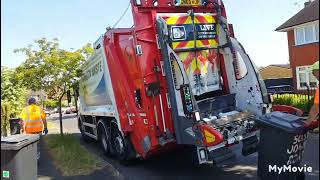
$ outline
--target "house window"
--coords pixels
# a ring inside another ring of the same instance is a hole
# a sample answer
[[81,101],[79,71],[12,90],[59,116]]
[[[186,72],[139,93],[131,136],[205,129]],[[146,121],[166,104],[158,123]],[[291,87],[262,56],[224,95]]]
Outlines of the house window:
[[318,23],[315,27],[316,35],[316,41],[319,41],[319,25]]
[[296,42],[295,40],[296,44],[297,45],[304,44],[304,29],[303,28],[297,29],[296,29],[295,33],[296,31]]
[[300,45],[317,42],[319,41],[319,23],[315,23],[313,24],[308,25],[301,27],[299,27],[294,30],[295,34],[295,45]]
[[300,67],[296,67],[297,81],[297,87],[300,91],[302,89],[307,89],[307,85],[308,86],[311,88],[317,88],[317,87],[319,83],[316,78],[315,78],[310,70],[310,66],[298,66]]

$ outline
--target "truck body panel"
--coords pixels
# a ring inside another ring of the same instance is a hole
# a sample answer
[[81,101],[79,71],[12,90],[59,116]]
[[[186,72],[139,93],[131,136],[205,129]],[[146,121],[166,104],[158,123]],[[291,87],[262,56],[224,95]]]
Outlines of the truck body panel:
[[92,113],[96,114],[107,113],[111,116],[117,116],[117,110],[115,107],[114,95],[110,78],[108,67],[106,64],[106,59],[103,51],[99,49],[91,58],[89,62],[88,60],[83,67],[84,71],[84,74],[80,83],[79,89],[80,97],[80,114],[87,113]]
[[249,139],[256,138],[257,130],[254,125],[254,120],[269,111],[271,107],[267,97],[265,87],[259,76],[258,72],[239,42],[230,36],[233,32],[229,32],[226,15],[224,7],[220,2],[205,4],[194,6],[159,0],[156,5],[147,1],[139,1],[131,0],[134,23],[133,28],[125,28],[109,29],[94,45],[95,53],[83,66],[84,75],[80,82],[80,101],[79,128],[86,135],[101,141],[101,133],[98,125],[107,126],[106,133],[111,149],[117,151],[118,155],[127,158],[126,152],[133,150],[138,157],[146,158],[157,153],[168,150],[177,145],[187,145],[196,147],[199,164],[211,160],[216,149],[224,148],[235,143]]

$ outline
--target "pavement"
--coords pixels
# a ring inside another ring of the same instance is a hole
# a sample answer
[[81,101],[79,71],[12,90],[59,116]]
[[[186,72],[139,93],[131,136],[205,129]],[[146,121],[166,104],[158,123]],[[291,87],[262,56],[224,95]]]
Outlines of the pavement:
[[[41,156],[44,160],[42,164],[40,164],[38,172],[39,176],[38,180],[57,179],[77,179],[81,180],[90,179],[126,179],[130,180],[151,179],[191,179],[240,180],[257,180],[257,153],[255,153],[245,157],[241,155],[241,145],[236,145],[230,148],[236,153],[236,157],[234,158],[219,164],[208,164],[197,166],[191,163],[189,152],[185,149],[180,149],[172,152],[159,155],[146,160],[137,161],[134,165],[128,167],[120,165],[116,159],[105,157],[98,143],[93,141],[91,142],[84,142],[77,127],[77,122],[75,113],[70,115],[64,115],[63,122],[63,129],[65,133],[71,133],[78,137],[82,145],[88,150],[104,160],[106,164],[106,168],[86,176],[70,177],[63,177],[59,171],[54,166],[50,157],[43,147]],[[319,134],[309,133],[303,159],[301,165],[312,166],[313,172],[306,174],[306,180],[315,180],[319,179]],[[59,120],[56,114],[48,118],[48,122],[52,125],[49,129],[49,133],[59,133]],[[110,174],[117,174],[117,176],[110,176]]]

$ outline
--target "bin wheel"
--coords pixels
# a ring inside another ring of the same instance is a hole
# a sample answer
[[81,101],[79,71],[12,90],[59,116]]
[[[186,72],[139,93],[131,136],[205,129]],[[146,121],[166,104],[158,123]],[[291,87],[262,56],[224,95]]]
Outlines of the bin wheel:
[[112,135],[111,139],[112,141],[112,145],[116,153],[116,155],[120,163],[121,164],[126,166],[131,165],[133,164],[135,159],[136,159],[136,153],[133,147],[129,138],[129,136],[125,137],[123,137],[121,133],[118,129],[119,128],[112,128],[113,132],[111,133]]

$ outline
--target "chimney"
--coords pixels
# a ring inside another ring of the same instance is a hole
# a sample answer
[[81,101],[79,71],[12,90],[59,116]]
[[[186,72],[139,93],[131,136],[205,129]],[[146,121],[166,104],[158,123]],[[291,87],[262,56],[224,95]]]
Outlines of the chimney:
[[312,1],[313,0],[308,0],[308,1],[304,3],[304,7],[307,7]]

